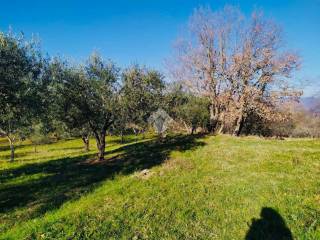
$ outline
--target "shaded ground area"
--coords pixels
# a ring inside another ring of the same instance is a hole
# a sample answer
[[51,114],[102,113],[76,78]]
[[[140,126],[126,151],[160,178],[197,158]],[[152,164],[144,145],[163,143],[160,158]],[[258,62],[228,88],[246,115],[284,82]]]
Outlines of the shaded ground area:
[[[16,208],[22,208],[27,207],[28,211],[24,212],[23,218],[28,219],[40,216],[50,210],[60,207],[64,202],[76,199],[85,193],[92,191],[101,182],[107,179],[111,179],[117,174],[129,174],[135,171],[150,168],[161,163],[168,158],[170,152],[176,150],[181,151],[190,150],[205,144],[200,141],[195,141],[202,136],[185,136],[169,137],[164,141],[151,140],[120,147],[115,150],[107,152],[108,155],[113,155],[112,159],[107,157],[106,161],[99,163],[85,161],[95,156],[89,154],[78,157],[68,157],[50,161],[43,163],[28,164],[14,169],[4,170],[0,172],[0,214],[4,214],[11,211]],[[26,179],[26,181],[19,181],[20,178]]]

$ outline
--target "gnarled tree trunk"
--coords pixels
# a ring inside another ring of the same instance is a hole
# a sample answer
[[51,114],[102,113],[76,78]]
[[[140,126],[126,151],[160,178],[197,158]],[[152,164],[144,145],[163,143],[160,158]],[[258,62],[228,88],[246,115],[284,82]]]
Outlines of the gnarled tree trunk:
[[93,123],[89,123],[94,136],[95,137],[98,150],[98,160],[103,162],[105,154],[106,140],[105,141],[107,130],[113,123],[114,122],[113,119],[107,119],[102,128],[103,129],[98,130]]
[[224,112],[219,109],[218,107],[213,104],[210,107],[210,132],[214,134],[219,134],[223,131],[224,127]]
[[217,116],[215,110],[215,108],[213,104],[211,104],[210,107],[210,117],[209,115],[210,119],[210,130],[208,130],[212,133],[214,133],[217,125]]
[[96,132],[94,132],[95,137],[97,145],[98,151],[98,159],[99,161],[103,161],[104,159],[106,143],[105,139],[106,135],[106,131],[101,131],[100,134]]
[[243,127],[245,119],[245,109],[246,99],[247,99],[244,94],[245,93],[241,93],[244,95],[239,99],[240,104],[241,104],[240,108],[238,112],[238,116],[235,123],[235,127],[234,130],[233,135],[238,136],[241,134],[241,131]]
[[220,111],[218,115],[217,126],[216,124],[215,134],[219,134],[222,133],[223,130],[225,125],[224,126],[225,122],[224,120],[225,114],[225,113]]
[[240,135],[244,124],[245,119],[244,118],[243,114],[242,114],[237,118],[236,122],[235,127],[233,134],[233,135],[238,136]]

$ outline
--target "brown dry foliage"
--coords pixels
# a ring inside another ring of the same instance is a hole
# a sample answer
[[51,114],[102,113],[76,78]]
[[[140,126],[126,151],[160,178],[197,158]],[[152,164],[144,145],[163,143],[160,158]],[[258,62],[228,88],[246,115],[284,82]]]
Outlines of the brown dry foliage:
[[300,66],[300,58],[295,52],[286,50],[283,46],[281,30],[273,21],[264,18],[262,13],[257,11],[253,12],[250,17],[245,17],[237,7],[226,7],[222,10],[214,12],[207,8],[200,8],[195,11],[190,20],[188,35],[183,40],[179,40],[175,49],[174,64],[170,63],[170,71],[175,79],[182,82],[190,90],[195,94],[208,97],[210,101],[210,123],[214,132],[227,131],[238,135],[249,114],[253,113],[268,121],[285,121],[288,117],[287,113],[279,110],[283,105],[298,99],[302,93],[292,87],[292,73]]

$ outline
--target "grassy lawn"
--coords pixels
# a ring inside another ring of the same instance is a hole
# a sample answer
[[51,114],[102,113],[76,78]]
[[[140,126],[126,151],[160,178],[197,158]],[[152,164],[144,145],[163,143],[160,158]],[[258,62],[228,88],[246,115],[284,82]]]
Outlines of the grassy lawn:
[[107,161],[100,163],[92,162],[95,152],[94,140],[90,141],[92,151],[84,153],[81,140],[70,140],[39,146],[37,154],[27,142],[16,147],[17,160],[15,163],[8,163],[9,151],[6,142],[0,140],[0,239],[293,239],[320,239],[320,140],[297,139],[277,140],[266,140],[255,137],[236,138],[229,136],[175,136],[161,142],[151,139],[131,141],[121,145],[119,139],[108,137]]

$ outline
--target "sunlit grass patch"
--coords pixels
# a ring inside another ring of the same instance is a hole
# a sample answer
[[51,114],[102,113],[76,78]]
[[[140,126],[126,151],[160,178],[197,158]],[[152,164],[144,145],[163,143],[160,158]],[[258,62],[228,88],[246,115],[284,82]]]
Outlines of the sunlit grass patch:
[[[281,218],[296,239],[320,239],[320,199],[319,195],[320,183],[320,141],[307,139],[267,140],[255,137],[245,137],[237,138],[224,135],[215,137],[201,136],[169,136],[166,140],[144,139],[134,140],[121,144],[118,138],[109,138],[106,160],[101,163],[91,162],[95,155],[94,141],[91,141],[91,150],[88,154],[83,151],[81,141],[76,139],[40,146],[37,154],[29,152],[29,146],[24,146],[28,153],[36,156],[34,161],[19,161],[11,165],[1,159],[1,175],[0,202],[1,206],[0,219],[1,239],[190,239],[244,239],[251,226],[265,224],[261,214],[266,212],[276,219]],[[54,154],[46,158],[47,153]]]

